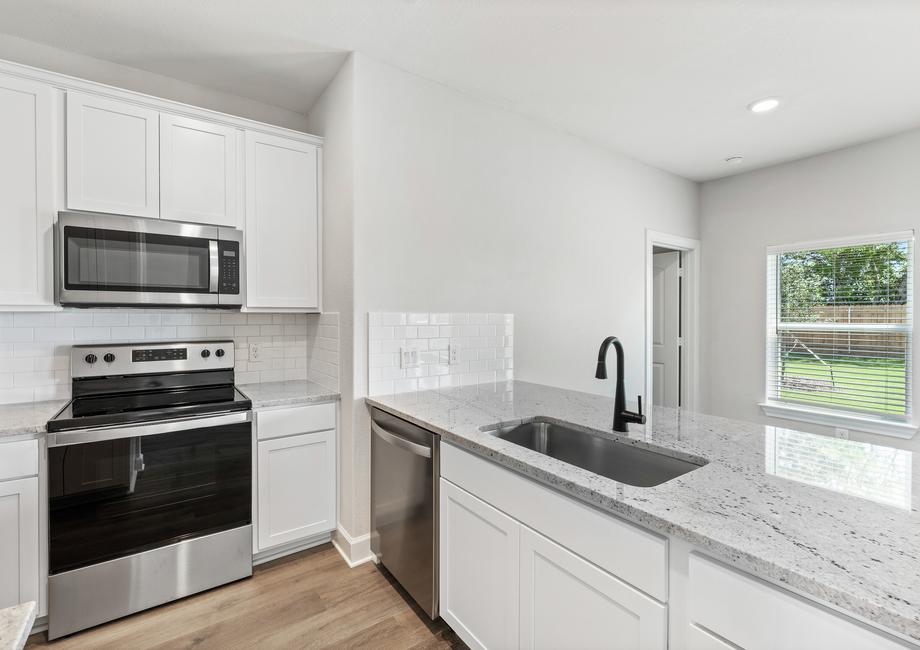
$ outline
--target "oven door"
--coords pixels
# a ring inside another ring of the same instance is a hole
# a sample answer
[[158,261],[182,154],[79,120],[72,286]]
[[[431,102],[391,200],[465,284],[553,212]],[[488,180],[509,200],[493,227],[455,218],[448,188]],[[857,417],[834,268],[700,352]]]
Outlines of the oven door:
[[122,304],[197,305],[218,305],[220,269],[218,227],[90,213],[61,212],[59,216],[55,239],[56,251],[55,258],[57,301],[63,305],[118,305]]
[[77,431],[49,434],[49,573],[53,575],[187,540],[251,524],[251,483],[252,461],[251,414],[247,411],[178,422],[168,421],[133,427]]

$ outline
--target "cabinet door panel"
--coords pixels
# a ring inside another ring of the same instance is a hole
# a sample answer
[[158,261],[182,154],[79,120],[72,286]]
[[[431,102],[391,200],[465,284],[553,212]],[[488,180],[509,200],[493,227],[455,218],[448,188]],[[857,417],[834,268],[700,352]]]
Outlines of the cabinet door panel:
[[336,460],[334,431],[320,432],[258,442],[258,537],[260,551],[330,531],[335,528],[335,468]]
[[146,217],[159,217],[159,181],[158,112],[126,103],[68,91],[67,98],[67,204],[70,209],[107,212]]
[[[857,648],[867,650],[903,650],[905,646],[857,622],[832,612],[782,589],[773,586],[696,553],[691,553],[689,564],[689,587],[688,596],[690,624],[705,629],[731,645],[750,650],[772,650],[776,648],[808,648],[812,650],[835,650],[841,648]],[[687,642],[690,648],[708,648],[712,644],[696,644],[697,635],[690,635]]]
[[193,119],[163,114],[160,118],[160,217],[166,219],[236,227],[240,217],[237,203],[239,179],[237,163],[237,129]]
[[666,646],[667,615],[665,606],[526,527],[522,527],[521,541],[520,598],[520,640],[522,648],[540,648],[551,649],[569,647],[584,649],[599,648],[630,650],[663,650]]
[[319,269],[320,261],[318,148],[311,144],[268,135],[249,132],[246,138],[246,205],[247,307],[310,310],[319,310]]
[[0,240],[0,306],[7,307],[53,305],[52,274],[52,231],[54,219],[52,177],[52,92],[50,87],[39,83],[2,76],[0,80],[0,195],[0,213],[3,225],[3,236]]
[[520,524],[506,515],[446,480],[440,478],[440,614],[471,648],[516,648],[518,644],[518,609]]
[[38,478],[32,478],[0,482],[0,609],[27,601],[39,601],[39,569]]

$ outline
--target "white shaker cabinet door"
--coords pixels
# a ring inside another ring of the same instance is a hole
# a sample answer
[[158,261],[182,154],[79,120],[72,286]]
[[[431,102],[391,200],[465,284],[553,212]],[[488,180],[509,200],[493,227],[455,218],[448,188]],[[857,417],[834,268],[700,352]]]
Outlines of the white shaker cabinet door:
[[113,213],[145,217],[159,217],[159,112],[128,103],[75,92],[67,92],[66,141],[67,205],[70,209]]
[[519,550],[521,524],[450,482],[440,478],[440,615],[471,648],[499,650],[518,647]]
[[332,531],[336,525],[336,438],[333,430],[260,441],[258,445],[258,546],[260,551]]
[[238,166],[238,142],[241,130],[200,120],[165,114],[160,114],[160,217],[166,219],[235,227],[240,226],[239,194],[240,190],[240,170]]
[[39,522],[38,477],[0,482],[0,609],[28,601],[39,601]]
[[520,648],[549,650],[561,648],[632,650],[664,650],[667,645],[667,611],[665,606],[569,551],[528,528],[522,527],[520,547]]
[[315,311],[320,309],[321,240],[320,231],[320,148],[310,143],[259,133],[246,132],[246,215],[245,224],[247,289],[246,308]]
[[54,213],[52,179],[52,89],[45,84],[3,76],[0,80],[0,220],[3,226],[3,236],[0,240],[0,310],[21,307],[51,306],[53,302],[52,252]]

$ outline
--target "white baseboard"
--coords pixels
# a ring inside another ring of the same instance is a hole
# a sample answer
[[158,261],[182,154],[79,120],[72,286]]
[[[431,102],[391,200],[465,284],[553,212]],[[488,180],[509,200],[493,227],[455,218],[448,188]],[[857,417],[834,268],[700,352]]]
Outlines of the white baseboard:
[[370,534],[366,534],[358,537],[353,537],[347,533],[343,527],[339,525],[333,534],[332,543],[351,569],[367,562],[376,562],[376,558],[370,548]]

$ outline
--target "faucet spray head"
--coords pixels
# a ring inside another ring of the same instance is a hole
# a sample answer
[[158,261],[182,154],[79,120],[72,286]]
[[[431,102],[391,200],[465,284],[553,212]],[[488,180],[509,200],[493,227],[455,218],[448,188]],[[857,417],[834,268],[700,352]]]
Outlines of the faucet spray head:
[[598,379],[607,379],[607,372],[606,365],[605,361],[598,361],[596,371],[595,377]]

